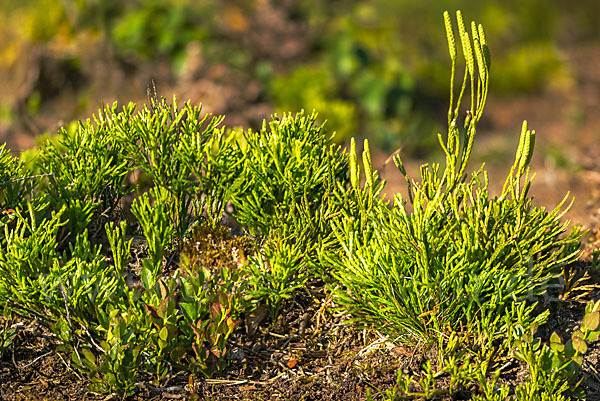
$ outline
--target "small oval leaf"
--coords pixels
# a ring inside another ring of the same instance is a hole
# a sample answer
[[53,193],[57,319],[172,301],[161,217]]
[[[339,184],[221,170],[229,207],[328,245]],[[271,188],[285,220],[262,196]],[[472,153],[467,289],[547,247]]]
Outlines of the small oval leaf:
[[599,327],[600,323],[600,311],[593,311],[595,312],[590,312],[586,313],[583,319],[583,328],[584,328],[590,331],[594,331]]
[[550,343],[553,344],[561,344],[562,346],[562,342],[560,336],[555,332],[554,331],[550,337]]
[[96,363],[96,357],[90,350],[84,349],[81,352],[85,358],[87,360],[91,363],[95,365]]
[[169,338],[169,333],[167,327],[163,327],[159,332],[159,337],[162,341],[167,342]]
[[144,266],[141,271],[141,281],[145,289],[147,290],[151,289],[154,285],[155,283],[155,279],[151,271],[145,263]]
[[550,348],[556,352],[560,352],[564,351],[564,346],[562,343],[560,336],[555,332],[554,331],[550,337]]
[[573,337],[572,342],[573,347],[575,351],[576,351],[580,354],[584,354],[586,352],[588,348],[586,342],[582,338],[578,337]]
[[550,343],[550,348],[555,351],[557,352],[561,352],[564,351],[565,348],[563,344],[561,343]]
[[579,329],[573,331],[572,336],[573,341],[576,338],[583,340],[585,337],[583,332]]

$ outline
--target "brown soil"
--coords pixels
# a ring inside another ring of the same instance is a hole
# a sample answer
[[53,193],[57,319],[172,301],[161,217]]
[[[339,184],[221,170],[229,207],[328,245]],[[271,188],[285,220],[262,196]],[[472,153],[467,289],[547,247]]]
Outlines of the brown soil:
[[[183,374],[176,375],[159,389],[143,381],[138,384],[139,391],[131,400],[196,399],[221,400],[312,400],[351,401],[365,400],[368,392],[377,400],[381,400],[385,391],[395,384],[397,370],[418,375],[422,365],[428,357],[434,357],[433,351],[417,347],[405,348],[370,330],[358,330],[346,321],[346,316],[330,313],[331,300],[323,296],[323,287],[317,282],[304,293],[300,292],[292,299],[285,303],[283,312],[276,322],[267,321],[261,324],[255,337],[251,340],[243,327],[232,337],[232,358],[230,368],[223,374],[213,379],[191,378]],[[33,321],[20,331],[13,346],[0,362],[0,394],[4,400],[106,400],[118,398],[88,393],[88,380],[70,368],[68,356],[52,352],[57,343],[56,338]],[[548,322],[538,333],[546,341],[554,330],[565,340],[583,316],[583,301],[600,298],[600,289],[597,288],[577,301],[570,301],[552,304],[553,312]],[[589,400],[600,399],[600,376],[598,369],[600,358],[600,343],[596,342],[589,348],[582,371],[582,378]],[[512,359],[505,363],[499,382],[513,386],[522,382],[527,370],[522,362]],[[466,400],[477,390],[473,387],[467,391],[440,400]]]

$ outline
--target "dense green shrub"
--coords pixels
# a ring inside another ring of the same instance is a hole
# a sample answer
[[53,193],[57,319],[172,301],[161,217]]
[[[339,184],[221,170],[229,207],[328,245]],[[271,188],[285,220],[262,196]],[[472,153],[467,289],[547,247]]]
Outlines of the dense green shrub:
[[[62,340],[61,351],[69,353],[75,366],[92,380],[92,390],[126,396],[134,393],[141,373],[149,372],[158,386],[174,367],[207,377],[227,367],[228,339],[244,314],[265,303],[275,319],[282,301],[307,281],[308,258],[316,253],[314,244],[328,225],[314,222],[327,197],[347,175],[347,157],[316,122],[316,114],[276,117],[258,133],[250,131],[242,134],[216,127],[223,119],[200,115],[200,108],[186,104],[182,109],[161,99],[136,113],[133,103],[121,109],[115,103],[73,130],[60,129],[56,139],[46,142],[31,166],[42,173],[35,181],[22,161],[2,153],[5,207],[21,205],[25,210],[17,208],[4,211],[0,258],[0,303],[23,318],[37,318]],[[244,245],[238,249],[234,239],[222,236],[221,219],[230,201],[244,229],[254,232],[260,248],[251,251]],[[205,249],[195,249],[205,238],[221,238],[217,246],[225,246],[211,267]],[[132,238],[136,232],[142,234],[148,253],[132,267]],[[124,195],[135,196],[130,210],[121,210]],[[144,179],[128,185],[127,173],[136,172]],[[14,188],[22,198],[16,200],[8,189]],[[239,259],[223,264],[233,253]],[[12,331],[6,331],[5,337],[9,342]]]
[[48,185],[44,190],[48,201],[57,209],[65,206],[64,216],[71,238],[79,234],[94,220],[96,233],[103,228],[100,217],[107,219],[114,215],[121,199],[127,193],[122,188],[128,169],[127,161],[124,157],[123,147],[118,141],[112,129],[111,123],[100,114],[92,124],[90,120],[80,124],[74,131],[61,128],[58,134],[60,139],[56,142],[47,139],[36,161],[41,173],[48,176]]
[[[554,334],[548,347],[535,338],[537,327],[547,319],[549,310],[537,304],[564,266],[577,258],[581,234],[577,228],[566,235],[567,223],[561,223],[563,203],[551,211],[531,205],[529,166],[536,136],[524,122],[515,159],[499,197],[489,196],[487,176],[482,168],[469,175],[466,171],[487,95],[490,57],[483,26],[472,23],[469,32],[458,12],[458,41],[448,14],[444,14],[452,63],[447,137],[437,136],[446,158],[443,168],[436,164],[422,166],[420,180],[409,179],[399,156],[393,158],[408,187],[408,198],[396,193],[392,206],[383,199],[385,184],[373,169],[368,140],[364,146],[361,164],[353,138],[348,153],[340,148],[313,114],[275,116],[258,131],[218,128],[223,118],[201,115],[201,108],[155,100],[136,113],[134,103],[119,109],[116,103],[71,130],[59,130],[58,140],[47,141],[34,165],[27,165],[0,148],[0,234],[0,299],[5,325],[0,330],[0,351],[9,346],[15,333],[7,324],[13,315],[26,319],[38,319],[61,340],[57,351],[69,354],[72,365],[91,379],[91,390],[125,397],[134,394],[142,379],[160,387],[179,371],[208,377],[228,368],[231,335],[241,326],[242,318],[266,306],[274,323],[284,302],[311,281],[325,281],[334,292],[336,307],[349,313],[360,326],[373,327],[396,342],[434,346],[438,356],[426,362],[419,377],[399,371],[397,385],[386,393],[389,399],[445,396],[478,382],[480,399],[562,396],[577,390],[577,378],[588,343],[598,338],[599,303],[589,305],[580,327],[565,344]],[[512,393],[506,386],[497,387],[499,360],[511,356],[526,362],[532,375]],[[459,40],[466,65],[462,86],[456,91],[454,85]],[[233,234],[221,222],[230,212],[240,225]],[[135,261],[132,234],[143,239]],[[463,121],[460,105],[464,97],[471,100]],[[143,180],[125,180],[128,173],[139,173]],[[125,194],[134,198],[129,209],[123,201]],[[438,388],[441,377],[448,379],[446,388]],[[32,169],[39,169],[42,174],[34,178]]]
[[[443,342],[444,334],[469,332],[480,333],[484,322],[495,327],[494,337],[505,335],[518,310],[513,305],[525,304],[546,293],[548,286],[560,272],[561,267],[577,258],[581,235],[577,229],[564,236],[568,224],[560,222],[562,203],[551,211],[533,206],[528,193],[531,183],[528,165],[531,159],[535,136],[524,123],[516,158],[499,197],[491,197],[488,192],[487,176],[481,169],[468,176],[465,172],[487,94],[490,57],[483,28],[474,24],[468,33],[458,12],[459,35],[467,67],[458,98],[451,92],[447,139],[438,138],[447,158],[444,168],[436,164],[422,166],[420,181],[408,178],[400,157],[395,158],[396,165],[405,177],[409,188],[407,200],[397,193],[390,209],[380,199],[376,173],[372,171],[367,145],[363,157],[366,177],[364,187],[359,186],[359,165],[353,143],[351,150],[350,167],[352,185],[348,194],[355,209],[349,208],[333,222],[342,250],[329,260],[338,260],[334,274],[342,286],[337,290],[338,302],[350,311],[361,323],[369,325],[403,342]],[[459,107],[467,85],[470,89],[471,105],[466,114],[463,132],[458,127]],[[457,49],[450,21],[446,14],[446,24],[452,67],[451,83],[454,79]],[[526,304],[523,323],[527,325],[534,320],[533,305]]]
[[272,227],[286,220],[286,216],[292,213],[295,205],[305,202],[308,209],[314,213],[319,208],[324,196],[336,188],[336,181],[345,179],[347,162],[339,146],[332,144],[332,136],[327,134],[323,126],[316,124],[317,114],[306,115],[302,112],[294,116],[288,113],[281,117],[275,116],[269,124],[265,123],[259,132],[249,130],[243,134],[243,142],[240,147],[244,162],[240,177],[236,182],[237,194],[232,198],[237,210],[236,216],[241,223],[264,234]]
[[0,147],[0,209],[4,210],[13,209],[18,209],[24,207],[24,201],[31,190],[35,187],[36,181],[39,177],[29,177],[27,168],[23,162],[17,158],[11,155],[5,144]]

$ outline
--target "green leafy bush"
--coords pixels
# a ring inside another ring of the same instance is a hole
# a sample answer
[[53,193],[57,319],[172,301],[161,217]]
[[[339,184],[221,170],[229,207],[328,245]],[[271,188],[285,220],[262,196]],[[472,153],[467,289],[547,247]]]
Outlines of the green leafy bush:
[[145,108],[134,116],[135,105],[131,104],[119,113],[115,112],[116,104],[111,112],[115,126],[114,131],[125,153],[130,161],[131,169],[142,169],[151,179],[152,183],[164,193],[156,195],[164,199],[163,207],[168,207],[168,222],[174,229],[177,236],[181,238],[187,231],[193,221],[203,212],[205,204],[210,204],[213,199],[202,198],[201,187],[203,173],[202,168],[205,163],[206,153],[212,151],[212,145],[209,141],[222,119],[207,115],[200,117],[201,107],[193,107],[187,102],[180,111],[175,98],[172,106],[162,99]]
[[[248,274],[247,287],[248,296],[252,299],[265,302],[273,319],[277,316],[283,299],[289,298],[297,289],[302,288],[309,278],[307,266],[309,264],[310,248],[305,248],[305,242],[295,236],[284,236],[280,229],[271,233],[275,236],[270,238],[260,252],[250,257],[244,269]],[[277,237],[278,233],[282,237]]]
[[246,268],[250,277],[248,281],[250,297],[264,301],[269,306],[272,316],[276,315],[282,300],[288,298],[310,278],[309,272],[316,273],[322,270],[317,255],[319,249],[326,243],[325,239],[332,236],[331,229],[323,217],[333,211],[328,206],[333,200],[334,193],[348,181],[348,158],[338,145],[332,143],[333,136],[328,136],[323,125],[317,125],[317,115],[301,112],[294,116],[286,114],[281,117],[275,116],[269,124],[264,123],[259,132],[246,131],[238,143],[240,159],[244,160],[238,179],[234,183],[232,202],[236,209],[234,215],[241,224],[259,235],[263,242],[263,248],[249,259]]
[[317,114],[306,115],[302,112],[293,117],[291,113],[281,117],[275,116],[269,124],[265,122],[259,132],[248,131],[244,133],[244,141],[240,146],[241,152],[240,157],[244,159],[243,169],[236,183],[237,192],[232,201],[237,210],[236,217],[240,223],[264,234],[273,226],[289,224],[287,217],[296,205],[305,202],[309,210],[314,212],[319,208],[325,195],[336,188],[336,181],[344,178],[347,162],[343,156],[340,147],[332,144],[332,137],[327,135],[322,125],[316,125]]
[[[587,344],[598,337],[598,303],[588,305],[582,324],[565,344],[554,334],[548,347],[535,338],[536,329],[550,313],[537,303],[560,273],[563,266],[579,257],[579,229],[566,234],[567,223],[560,223],[564,201],[552,211],[533,206],[529,193],[532,178],[529,169],[536,135],[524,123],[516,156],[500,195],[491,198],[484,169],[466,174],[476,131],[487,97],[490,57],[483,26],[472,23],[468,32],[458,12],[458,31],[466,67],[460,90],[454,90],[458,45],[449,15],[444,14],[452,66],[447,137],[437,136],[446,158],[443,168],[436,164],[422,166],[419,181],[408,177],[400,157],[393,158],[408,185],[408,198],[396,194],[392,206],[382,198],[385,184],[373,169],[368,140],[363,145],[362,164],[353,138],[348,154],[332,142],[315,114],[276,115],[258,131],[229,131],[218,127],[223,117],[201,116],[201,108],[155,100],[136,113],[134,103],[119,110],[117,104],[100,111],[97,117],[58,133],[57,140],[47,142],[35,163],[43,176],[32,177],[29,167],[0,148],[1,207],[0,232],[0,301],[6,321],[0,336],[0,351],[9,346],[14,335],[7,316],[37,319],[61,339],[58,351],[69,354],[74,367],[91,378],[91,390],[129,397],[146,377],[159,387],[179,371],[208,377],[227,369],[232,335],[240,328],[243,317],[266,305],[274,322],[284,301],[312,280],[326,282],[333,291],[338,308],[348,311],[359,325],[374,327],[395,341],[433,345],[438,355],[425,363],[420,374],[399,372],[397,385],[385,394],[390,400],[451,395],[475,382],[480,386],[479,399],[548,399],[574,393]],[[498,384],[499,362],[511,355],[527,362],[531,376],[513,391]],[[221,220],[229,211],[242,226],[234,236]],[[133,233],[142,238],[137,261],[132,259]],[[136,172],[149,180],[128,184],[126,174]],[[464,119],[459,123],[463,98],[471,98]],[[136,196],[129,211],[122,202],[125,195]]]
[[[473,23],[470,34],[466,32],[461,14],[457,12],[460,40],[467,65],[462,87],[456,100],[452,85],[447,141],[439,140],[446,155],[446,164],[442,171],[437,164],[421,166],[421,181],[408,179],[400,157],[394,159],[409,185],[408,201],[397,193],[392,208],[384,207],[381,199],[371,194],[378,192],[376,176],[372,171],[367,145],[363,158],[366,172],[364,188],[359,187],[359,169],[355,148],[351,149],[350,169],[352,181],[351,196],[361,219],[357,221],[356,212],[346,211],[333,223],[342,247],[334,274],[342,286],[337,291],[339,303],[349,310],[361,323],[371,325],[403,342],[435,342],[443,333],[475,331],[482,320],[494,321],[498,317],[511,313],[510,305],[524,302],[545,292],[552,279],[560,273],[560,267],[576,259],[581,235],[577,230],[566,236],[562,236],[567,226],[559,221],[562,203],[552,211],[534,207],[527,193],[531,184],[527,166],[531,158],[535,135],[524,123],[517,155],[501,195],[491,199],[487,189],[487,176],[480,170],[468,177],[465,173],[477,127],[486,100],[490,59],[483,28]],[[458,127],[459,107],[467,85],[470,89],[471,107],[467,111],[462,134]],[[452,67],[451,83],[453,82],[457,52],[450,18],[445,14]]]
[[0,146],[0,210],[7,211],[10,209],[20,209],[24,207],[26,198],[36,185],[37,181],[40,177],[32,177],[28,176],[28,171],[24,163],[17,158],[11,155],[5,144]]
[[[71,352],[71,359],[74,364],[81,372],[86,373],[91,380],[90,390],[101,393],[114,394],[124,397],[135,394],[135,384],[138,379],[143,359],[143,352],[147,347],[148,337],[143,335],[137,330],[144,315],[131,309],[126,312],[113,308],[103,326],[107,336],[97,344],[90,341],[78,349],[71,339],[60,336],[65,343],[64,349]],[[63,324],[57,326],[58,332],[66,332],[64,322],[58,322]],[[92,350],[101,351],[101,355],[97,355]],[[97,346],[95,350],[91,345]]]
[[48,186],[45,190],[48,202],[58,209],[65,205],[64,217],[72,240],[94,221],[96,233],[101,231],[105,221],[116,212],[121,198],[127,193],[122,189],[128,166],[122,148],[112,130],[111,123],[100,114],[92,124],[90,119],[73,130],[60,129],[58,143],[48,140],[43,147],[36,162],[42,174],[48,175]]

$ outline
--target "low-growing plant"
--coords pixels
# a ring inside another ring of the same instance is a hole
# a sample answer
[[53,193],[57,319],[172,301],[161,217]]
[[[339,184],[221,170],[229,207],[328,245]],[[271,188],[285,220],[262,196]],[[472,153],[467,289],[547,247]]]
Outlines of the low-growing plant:
[[[57,212],[53,212],[50,219],[44,219],[45,212],[37,214],[29,204],[29,216],[24,216],[18,211],[14,213],[15,227],[10,232],[7,227],[0,254],[0,302],[23,318],[36,318],[58,336],[63,343],[59,350],[71,352],[84,370],[82,359],[91,363],[90,348],[97,345],[99,321],[108,330],[122,325],[114,326],[116,313],[120,310],[114,306],[124,303],[122,295],[124,281],[119,272],[106,262],[106,258],[100,254],[100,246],[92,246],[88,240],[86,230],[79,234],[66,250],[60,253],[58,249],[58,232],[65,224],[63,219],[64,206]],[[103,374],[98,380],[99,389],[111,392],[116,389],[119,394],[129,393],[132,388],[128,375],[133,372],[128,354],[132,346],[129,336],[121,339],[123,330],[116,328],[120,332],[111,334],[100,347],[110,358],[102,359],[97,370]],[[122,319],[133,319],[127,315]],[[80,348],[83,358],[78,352]]]
[[[217,279],[209,279],[202,283],[202,275],[182,281],[182,295],[185,302],[181,304],[182,312],[184,319],[184,325],[181,329],[187,338],[193,338],[192,348],[194,353],[189,356],[189,363],[194,373],[200,373],[206,376],[211,376],[214,372],[223,370],[228,364],[227,358],[229,349],[228,340],[236,327],[240,324],[241,300],[239,289],[239,272],[222,269]],[[208,288],[203,289],[201,285]]]
[[3,356],[5,351],[10,348],[13,344],[14,339],[18,333],[18,329],[15,324],[15,317],[14,313],[5,306],[1,317],[0,324],[0,358]]
[[25,204],[28,196],[36,185],[40,177],[38,176],[33,177],[28,175],[28,171],[24,163],[18,158],[11,155],[5,144],[0,146],[0,210],[4,213],[9,213],[9,210],[22,208]]
[[100,252],[100,247],[91,245],[87,237],[87,231],[79,234],[74,242],[69,244],[69,249],[59,253],[57,239],[59,229],[65,224],[61,221],[64,208],[53,214],[51,219],[40,219],[30,204],[28,217],[16,212],[14,218],[16,220],[14,230],[7,232],[2,242],[2,251],[0,255],[0,301],[24,317],[36,318],[47,324],[52,324],[65,316],[69,317],[70,324],[86,324],[97,315],[97,309],[101,309],[108,303],[118,287],[119,278],[115,276],[113,267],[108,265]]
[[244,161],[242,170],[234,185],[236,191],[231,198],[236,210],[234,216],[239,222],[261,237],[263,245],[262,250],[248,260],[246,267],[248,275],[248,295],[256,301],[266,303],[273,318],[277,315],[282,301],[304,285],[311,275],[322,275],[323,271],[318,256],[331,241],[332,231],[325,217],[335,212],[335,193],[348,182],[348,156],[338,145],[333,144],[333,136],[328,136],[323,125],[317,125],[317,114],[305,115],[303,111],[296,115],[286,114],[281,117],[275,115],[269,124],[264,123],[259,132],[247,131],[238,143],[240,154]]
[[498,374],[490,381],[480,380],[480,394],[474,395],[473,399],[478,401],[523,400],[531,401],[538,400],[565,400],[574,398],[581,399],[585,398],[585,394],[581,387],[580,370],[589,342],[595,341],[600,333],[600,327],[598,317],[600,313],[600,301],[588,302],[581,326],[573,331],[571,338],[565,345],[555,332],[551,335],[549,344],[544,344],[539,337],[535,337],[540,321],[530,325],[526,330],[521,324],[515,324],[512,331],[510,347],[514,356],[518,359],[526,362],[530,376],[512,390],[508,385],[497,386]]
[[217,271],[210,271],[202,266],[192,264],[184,253],[180,269],[175,276],[158,282],[150,292],[144,293],[142,297],[157,333],[151,337],[155,368],[158,378],[165,375],[165,364],[172,364],[196,374],[209,376],[227,367],[228,340],[239,323],[239,317],[243,310],[242,304],[240,280],[241,269],[224,266]]
[[[69,353],[73,366],[90,377],[93,391],[126,397],[135,393],[141,378],[149,376],[156,387],[164,384],[179,371],[208,377],[228,367],[231,336],[246,316],[248,333],[257,331],[248,324],[254,309],[268,307],[274,322],[284,301],[312,280],[322,279],[333,289],[337,306],[348,311],[361,326],[375,327],[396,341],[434,346],[438,356],[424,363],[420,374],[399,372],[397,385],[385,395],[389,399],[448,396],[476,382],[480,399],[561,395],[577,389],[577,378],[588,342],[598,337],[600,302],[588,305],[582,325],[565,345],[554,333],[549,347],[534,338],[535,330],[550,313],[534,301],[546,293],[563,266],[577,258],[581,233],[576,229],[565,235],[567,224],[560,222],[563,203],[551,211],[533,206],[529,193],[531,182],[529,168],[536,134],[524,122],[516,158],[499,197],[490,197],[483,167],[469,176],[466,172],[477,127],[486,101],[490,58],[483,28],[473,23],[468,33],[459,12],[458,27],[466,68],[458,96],[454,87],[457,52],[450,16],[444,15],[452,67],[447,139],[438,138],[447,159],[443,168],[436,164],[422,166],[420,180],[409,179],[400,157],[393,158],[408,185],[408,199],[397,194],[391,206],[382,196],[385,184],[373,168],[368,140],[363,144],[362,165],[353,139],[348,154],[335,145],[313,114],[275,116],[258,131],[229,131],[218,127],[223,117],[201,116],[201,108],[155,100],[136,114],[134,103],[120,110],[116,103],[73,130],[60,130],[57,142],[47,142],[37,162],[48,183],[39,186],[21,162],[0,149],[0,208],[0,302],[4,315],[38,319],[62,341],[57,351]],[[497,387],[500,365],[511,354],[527,362],[532,376],[512,392],[504,386]],[[235,237],[220,223],[229,203],[234,207],[233,215],[251,235]],[[137,264],[132,261],[132,238],[139,225],[149,252]],[[126,173],[141,170],[151,181],[150,189],[124,185]],[[138,223],[121,220],[122,196],[136,191],[131,210]],[[14,333],[6,325],[0,336],[0,350],[8,346]],[[463,97],[472,101],[459,125]]]
[[[560,273],[560,267],[578,258],[580,233],[576,230],[565,236],[566,223],[560,223],[562,203],[551,211],[533,206],[528,194],[531,183],[528,166],[532,155],[535,132],[528,131],[524,122],[516,157],[500,197],[490,198],[487,177],[481,168],[469,177],[465,174],[477,128],[486,101],[490,58],[483,27],[472,22],[470,32],[466,32],[461,13],[457,12],[459,35],[466,64],[464,79],[457,98],[453,89],[457,51],[449,14],[444,14],[452,68],[447,140],[439,139],[446,156],[445,168],[436,164],[421,166],[421,181],[409,179],[400,158],[395,156],[394,161],[408,183],[408,200],[397,194],[391,208],[384,207],[382,199],[368,196],[378,184],[372,169],[367,145],[363,157],[366,177],[363,190],[359,188],[359,166],[355,149],[351,149],[350,167],[352,187],[349,191],[356,200],[361,217],[359,225],[354,214],[345,211],[333,223],[342,248],[334,275],[342,286],[337,291],[338,301],[363,324],[376,327],[383,332],[403,342],[432,342],[455,331],[464,332],[475,330],[479,321],[511,313],[511,304],[524,302],[545,292],[552,279]],[[469,86],[471,105],[467,110],[462,133],[458,125],[461,102]]]
[[182,317],[179,328],[188,345],[187,354],[179,355],[180,359],[177,363],[193,368],[194,373],[209,376],[222,369],[227,365],[229,347],[228,340],[234,329],[239,326],[242,314],[253,309],[258,301],[246,298],[248,276],[243,269],[248,257],[252,256],[256,250],[257,245],[247,237],[235,237],[224,227],[213,228],[209,225],[199,225],[189,242],[184,246],[181,255],[179,286],[180,301],[177,306]]
[[127,162],[124,157],[123,150],[112,130],[111,122],[106,120],[100,112],[93,125],[90,119],[73,130],[61,129],[58,134],[58,144],[49,139],[42,149],[36,162],[42,174],[47,175],[48,184],[43,193],[56,210],[65,205],[64,217],[68,234],[71,241],[93,221],[96,225],[90,228],[96,233],[101,233],[105,222],[115,214],[121,199],[125,194],[123,183],[128,170]]
[[[485,378],[489,367],[489,360],[493,355],[494,350],[491,346],[484,352],[474,355],[470,355],[463,338],[459,339],[454,333],[448,338],[448,342],[441,353],[444,357],[444,365],[434,369],[430,360],[425,363],[421,372],[414,374],[404,374],[400,371],[397,377],[396,385],[385,391],[385,401],[393,401],[416,399],[433,399],[451,395],[467,387],[481,377]],[[372,401],[370,394],[366,399]],[[445,381],[448,377],[449,382]]]
[[336,180],[345,181],[347,160],[343,155],[339,146],[332,144],[332,136],[327,136],[323,125],[316,125],[317,114],[306,115],[302,111],[295,116],[290,113],[281,117],[274,115],[272,122],[264,123],[259,133],[249,130],[244,133],[244,142],[240,145],[244,162],[243,169],[240,174],[238,194],[234,195],[232,200],[237,210],[235,215],[240,223],[265,235],[271,227],[291,224],[287,216],[291,213],[294,206],[304,200],[309,211],[314,213],[319,209],[324,196],[336,188]]
[[[396,384],[384,392],[384,401],[394,401],[414,399],[432,399],[454,395],[461,391],[472,392],[473,399],[484,400],[507,399],[512,390],[507,386],[497,386],[501,371],[501,365],[507,360],[506,351],[524,336],[523,326],[528,324],[529,332],[534,331],[548,319],[548,311],[538,315],[531,321],[530,316],[533,306],[522,303],[514,303],[509,313],[491,318],[487,316],[480,321],[476,330],[460,333],[455,331],[446,336],[440,335],[437,347],[437,358],[427,359],[422,366],[420,371],[410,373],[398,370]],[[523,391],[524,385],[519,385],[521,389],[516,391]],[[529,382],[537,380],[533,376]],[[549,387],[544,387],[544,391],[549,391]],[[501,395],[506,398],[494,398]],[[558,382],[551,382],[554,386]],[[562,381],[558,386],[563,386]]]
[[[91,381],[90,390],[101,393],[115,394],[124,397],[134,394],[136,388],[135,385],[141,372],[143,360],[143,353],[148,347],[148,336],[138,329],[145,319],[145,314],[131,309],[124,311],[117,309],[112,309],[108,315],[108,325],[102,324],[105,335],[97,344],[91,337],[85,345],[78,347],[64,335],[60,338],[65,342],[63,349],[71,353],[71,360],[80,371],[88,375]],[[56,326],[59,332],[65,332],[65,321]]]
[[[250,299],[259,302],[263,302],[267,305],[272,318],[278,315],[279,309],[283,300],[291,297],[294,291],[303,287],[309,277],[307,268],[310,256],[310,248],[304,247],[304,241],[297,237],[285,236],[279,229],[263,247],[261,251],[249,258],[243,270],[248,273],[247,286],[247,293]],[[283,236],[277,238],[277,234]]]
[[[131,169],[141,169],[150,177],[154,186],[168,193],[168,203],[162,206],[168,208],[169,225],[173,227],[177,236],[181,238],[186,234],[191,225],[202,213],[205,205],[210,205],[221,200],[208,198],[201,185],[205,172],[203,168],[209,153],[213,151],[212,135],[220,135],[216,128],[223,118],[209,115],[201,116],[201,107],[193,107],[188,103],[180,110],[174,97],[173,104],[168,104],[165,99],[157,100],[151,99],[152,104],[135,114],[135,104],[130,104],[120,112],[116,111],[116,104],[109,112],[109,117],[114,123],[114,135],[118,137],[121,145],[130,162]],[[213,182],[213,187],[227,183]]]
[[580,398],[586,396],[581,387],[580,372],[584,356],[588,349],[588,344],[597,340],[600,335],[600,301],[587,303],[581,326],[574,329],[569,340],[564,343],[556,332],[551,334],[549,345],[542,344],[540,338],[535,337],[536,326],[524,334],[513,345],[514,349],[513,353],[517,358],[526,362],[532,377],[529,381],[528,392],[534,394],[545,392],[556,394],[575,395]]
[[182,253],[179,267],[172,276],[159,276],[152,285],[126,287],[104,310],[98,311],[97,322],[88,331],[91,340],[78,347],[72,340],[73,332],[64,320],[56,324],[56,331],[63,333],[64,349],[70,353],[76,367],[91,378],[93,390],[104,393],[114,393],[125,396],[133,393],[139,376],[144,372],[153,376],[153,384],[159,386],[176,370],[184,370],[195,375],[210,376],[226,367],[229,347],[227,341],[240,322],[239,318],[243,310],[241,278],[242,271],[235,263],[212,270],[200,264],[189,247]]

